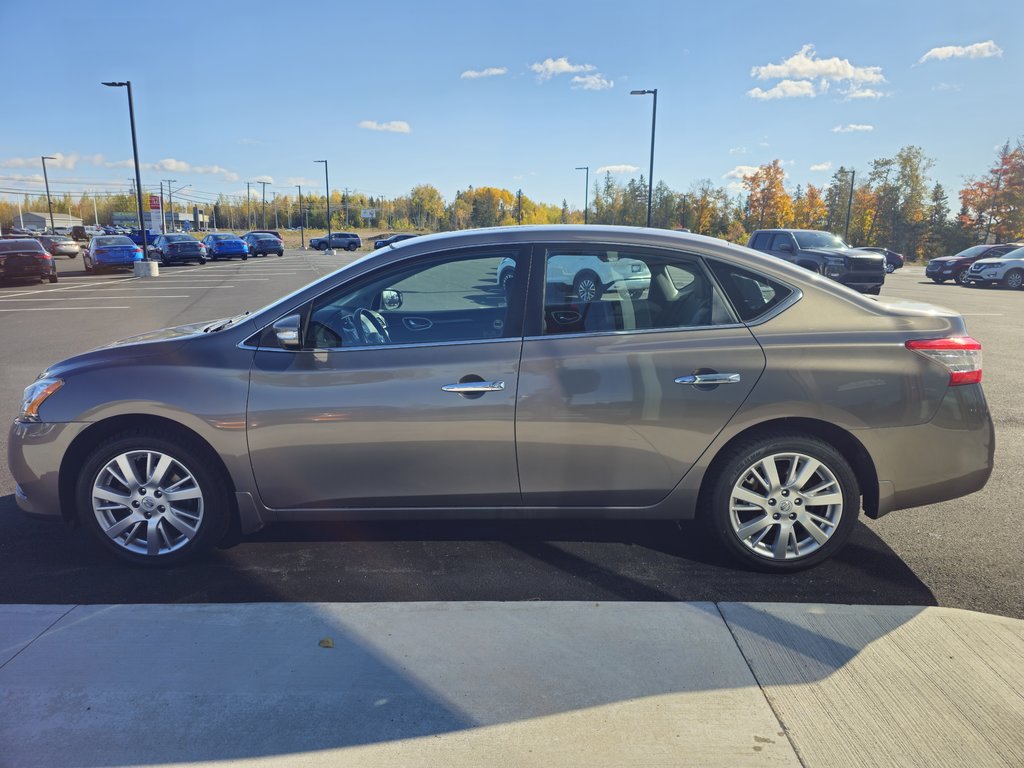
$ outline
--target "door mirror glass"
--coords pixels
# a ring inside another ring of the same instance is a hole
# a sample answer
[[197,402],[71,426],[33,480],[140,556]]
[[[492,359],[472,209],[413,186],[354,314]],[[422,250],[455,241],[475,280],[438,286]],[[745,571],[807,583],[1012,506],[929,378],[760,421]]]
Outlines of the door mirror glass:
[[301,315],[297,314],[293,314],[280,319],[273,324],[273,329],[278,342],[283,349],[292,350],[297,350],[301,349],[300,331],[301,323]]
[[385,310],[392,311],[400,309],[404,302],[402,292],[397,290],[389,289],[382,291],[380,298],[380,307]]

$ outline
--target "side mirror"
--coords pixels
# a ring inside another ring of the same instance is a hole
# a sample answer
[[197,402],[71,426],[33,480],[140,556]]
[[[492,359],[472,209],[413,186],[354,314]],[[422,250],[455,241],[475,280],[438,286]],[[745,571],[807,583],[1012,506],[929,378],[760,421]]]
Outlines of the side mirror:
[[793,248],[792,244],[787,242],[779,243],[777,250],[784,252],[793,252]]
[[392,311],[400,309],[404,302],[403,296],[401,292],[397,290],[389,290],[382,291],[380,298],[380,305],[382,309]]
[[293,314],[280,319],[273,324],[273,330],[278,342],[283,349],[290,350],[297,350],[301,349],[300,331],[301,325],[301,315],[297,314]]

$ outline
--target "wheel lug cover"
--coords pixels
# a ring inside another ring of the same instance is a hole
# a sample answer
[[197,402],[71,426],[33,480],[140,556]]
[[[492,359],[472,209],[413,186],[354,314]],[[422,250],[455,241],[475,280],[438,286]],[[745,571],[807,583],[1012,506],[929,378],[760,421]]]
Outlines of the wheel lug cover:
[[792,513],[789,515],[789,519],[791,520],[795,520],[797,517],[796,513]]
[[772,498],[768,500],[768,504],[771,506],[775,506],[777,502],[776,501],[774,498]]
[[132,501],[132,505],[134,508],[138,508],[140,505],[139,501],[138,500],[134,500]]
[[138,492],[139,492],[140,495],[146,495],[146,489],[145,487],[141,487]]
[[782,489],[781,494],[784,497],[788,497],[789,495],[789,491],[787,490],[783,490]]
[[779,520],[781,516],[779,513],[774,513],[772,516],[773,520]]

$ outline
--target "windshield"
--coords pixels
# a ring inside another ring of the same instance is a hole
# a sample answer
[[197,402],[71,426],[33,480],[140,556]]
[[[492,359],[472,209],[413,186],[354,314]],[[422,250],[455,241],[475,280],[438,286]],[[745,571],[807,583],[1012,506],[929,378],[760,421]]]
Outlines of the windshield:
[[120,245],[127,245],[134,246],[135,244],[129,238],[122,236],[105,236],[93,238],[93,244],[103,246]]
[[837,236],[830,233],[817,231],[801,231],[793,233],[801,249],[821,248],[838,249],[846,250],[851,247]]
[[0,241],[0,252],[6,252],[32,250],[41,251],[43,250],[42,246],[36,241],[32,240],[12,240],[8,241]]
[[219,241],[234,240],[238,239],[237,236],[229,234],[210,234],[210,239],[214,241]]
[[955,253],[955,258],[979,256],[985,252],[991,246],[985,245],[977,245],[966,249],[956,254]]
[[193,237],[186,235],[167,235],[166,237],[167,241],[172,242],[183,242],[194,241]]

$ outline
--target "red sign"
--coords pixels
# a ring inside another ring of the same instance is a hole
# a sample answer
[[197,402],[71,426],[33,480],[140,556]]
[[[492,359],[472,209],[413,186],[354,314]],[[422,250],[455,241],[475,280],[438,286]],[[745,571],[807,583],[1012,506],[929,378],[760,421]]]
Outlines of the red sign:
[[149,204],[150,210],[160,210],[161,207],[160,202],[160,195],[150,195]]

